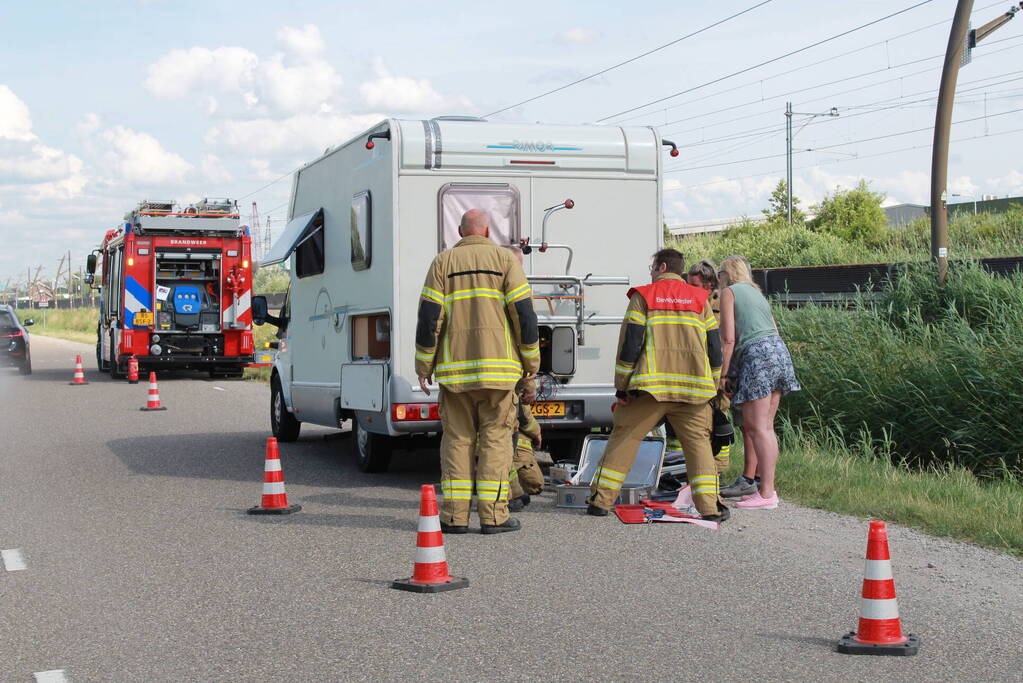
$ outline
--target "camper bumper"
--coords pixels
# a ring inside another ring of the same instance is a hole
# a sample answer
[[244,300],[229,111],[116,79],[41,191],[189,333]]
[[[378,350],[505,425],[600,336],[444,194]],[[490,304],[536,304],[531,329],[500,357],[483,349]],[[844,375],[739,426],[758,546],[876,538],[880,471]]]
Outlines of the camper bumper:
[[138,356],[139,362],[147,366],[182,367],[221,365],[246,366],[254,363],[253,355],[231,356],[197,356],[181,354],[182,355]]

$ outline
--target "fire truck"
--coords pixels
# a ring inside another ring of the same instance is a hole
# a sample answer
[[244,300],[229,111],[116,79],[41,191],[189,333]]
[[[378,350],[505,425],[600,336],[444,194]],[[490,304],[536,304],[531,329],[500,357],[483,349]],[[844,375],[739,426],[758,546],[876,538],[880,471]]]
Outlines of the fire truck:
[[[181,209],[174,201],[144,201],[127,214],[119,227],[107,231],[100,247],[87,257],[88,280],[102,290],[97,333],[96,356],[98,368],[116,378],[124,377],[130,357],[136,357],[141,371],[162,368],[205,369],[213,376],[241,376],[244,367],[254,364],[251,303],[252,277],[251,244],[248,228],[240,224],[236,203],[227,199],[206,199]],[[101,259],[101,272],[96,276],[97,263]]]

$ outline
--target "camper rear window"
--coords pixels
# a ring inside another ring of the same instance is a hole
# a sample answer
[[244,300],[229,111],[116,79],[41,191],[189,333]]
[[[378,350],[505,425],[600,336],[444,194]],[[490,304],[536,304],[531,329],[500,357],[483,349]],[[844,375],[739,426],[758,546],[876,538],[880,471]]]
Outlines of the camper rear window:
[[305,237],[296,250],[296,276],[300,278],[323,273],[325,265],[324,234],[323,223],[321,222],[313,228],[313,232]]
[[439,193],[439,251],[447,250],[460,240],[458,230],[462,215],[470,209],[482,209],[489,214],[490,238],[498,244],[504,246],[518,245],[520,235],[520,199],[518,189],[508,184],[500,183],[450,183],[443,186]]
[[372,225],[371,198],[369,191],[363,191],[354,196],[351,203],[351,262],[354,270],[364,270],[370,268],[372,239],[371,230]]

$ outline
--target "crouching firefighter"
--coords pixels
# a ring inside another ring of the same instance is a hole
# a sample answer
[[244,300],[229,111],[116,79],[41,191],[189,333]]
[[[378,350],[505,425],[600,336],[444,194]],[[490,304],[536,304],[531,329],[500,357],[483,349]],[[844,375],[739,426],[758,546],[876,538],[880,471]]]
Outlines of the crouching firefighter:
[[531,396],[535,398],[535,390],[531,391],[527,389],[522,394],[523,400],[519,401],[516,410],[516,423],[517,429],[513,436],[514,448],[513,462],[509,477],[510,494],[509,509],[513,512],[517,512],[530,503],[530,496],[541,493],[544,487],[544,476],[534,456],[534,449],[542,444],[541,430],[525,400]]
[[539,367],[538,327],[530,288],[523,270],[512,253],[489,240],[489,221],[486,212],[473,209],[463,215],[459,230],[462,240],[436,256],[427,273],[419,304],[416,334],[416,371],[421,389],[429,396],[428,384],[434,374],[440,387],[439,406],[443,433],[441,440],[441,486],[444,500],[439,514],[443,533],[467,533],[473,490],[477,495],[481,533],[490,534],[518,530],[522,524],[508,515],[508,478],[513,458],[512,438],[515,420],[515,388],[522,378],[533,379]]
[[628,294],[630,301],[622,324],[615,368],[616,405],[612,430],[605,453],[592,481],[587,513],[596,516],[607,516],[631,467],[643,438],[664,418],[674,429],[685,455],[687,473],[695,506],[682,512],[714,521],[726,520],[730,513],[719,496],[719,482],[711,445],[712,413],[710,402],[716,395],[722,357],[718,324],[709,304],[707,291],[690,285],[683,280],[684,256],[675,249],[662,249],[654,255],[651,267],[652,284],[631,289]]

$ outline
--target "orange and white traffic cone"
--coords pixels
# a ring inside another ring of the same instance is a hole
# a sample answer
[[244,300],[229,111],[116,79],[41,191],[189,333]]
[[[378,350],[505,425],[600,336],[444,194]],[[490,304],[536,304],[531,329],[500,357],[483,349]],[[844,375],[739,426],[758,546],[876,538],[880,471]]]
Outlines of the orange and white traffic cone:
[[140,408],[141,411],[162,411],[167,409],[161,405],[157,381],[156,373],[151,370],[149,378],[148,400],[145,407]]
[[267,441],[261,504],[247,510],[247,514],[289,514],[301,510],[301,505],[288,505],[279,453],[277,438],[269,437]]
[[884,521],[871,521],[869,527],[858,632],[851,632],[840,639],[837,651],[848,654],[887,655],[905,656],[918,654],[919,640],[914,634],[903,635],[898,610],[896,593],[891,567],[886,525]]
[[422,485],[421,490],[421,502],[417,538],[417,545],[413,576],[408,579],[399,579],[392,582],[392,588],[421,593],[437,593],[467,587],[469,583],[468,579],[449,576],[445,555],[443,536],[441,529],[435,489],[433,485]]
[[86,385],[90,383],[85,380],[84,371],[81,356],[79,353],[76,357],[73,380],[68,384],[74,386]]

